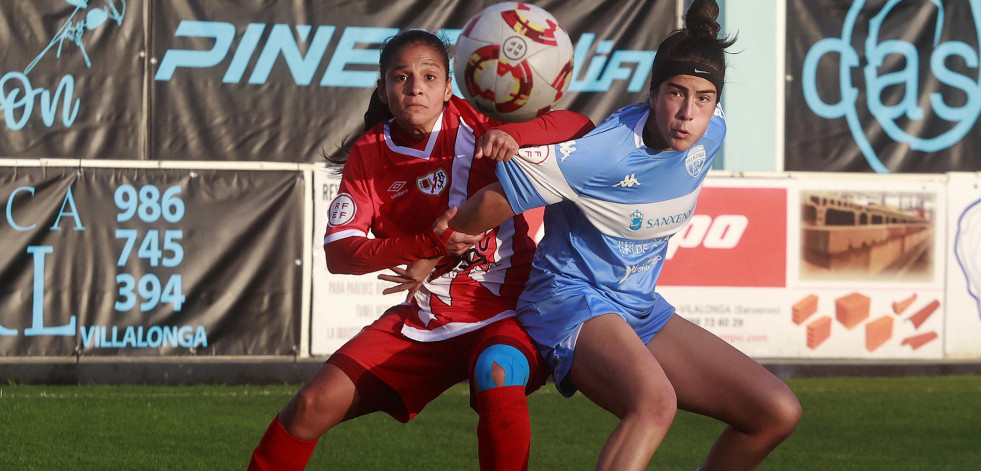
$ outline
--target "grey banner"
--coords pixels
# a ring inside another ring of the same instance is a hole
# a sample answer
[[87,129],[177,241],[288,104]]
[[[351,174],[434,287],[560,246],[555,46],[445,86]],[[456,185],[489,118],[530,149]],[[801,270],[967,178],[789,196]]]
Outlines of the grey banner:
[[303,189],[302,175],[292,171],[201,170],[69,167],[0,167],[0,196],[4,209],[0,237],[0,356],[127,355],[131,356],[291,354],[298,348],[301,312]]
[[4,0],[0,6],[0,109],[3,115],[0,124],[0,157],[40,158],[135,159],[145,158],[147,105],[145,91],[146,65],[145,0],[90,0],[86,2],[55,0]]
[[820,171],[937,173],[981,170],[981,159],[976,154],[981,141],[977,120],[981,112],[981,99],[978,56],[981,49],[981,1],[944,1],[896,2],[881,0],[792,0],[787,7],[787,66],[785,156],[785,170]]
[[[0,158],[49,158],[317,162],[359,135],[364,110],[376,81],[381,42],[402,28],[421,28],[440,32],[452,44],[467,20],[494,1],[443,0],[438,2],[413,2],[325,0],[172,0],[158,3],[142,0],[90,0],[82,3],[59,0],[4,0],[0,15],[0,66],[4,122],[0,129]],[[645,98],[655,46],[678,24],[678,0],[610,0],[584,3],[555,0],[531,1],[551,12],[569,32],[575,49],[575,69],[569,91],[556,107],[578,111],[599,122],[617,108]]]

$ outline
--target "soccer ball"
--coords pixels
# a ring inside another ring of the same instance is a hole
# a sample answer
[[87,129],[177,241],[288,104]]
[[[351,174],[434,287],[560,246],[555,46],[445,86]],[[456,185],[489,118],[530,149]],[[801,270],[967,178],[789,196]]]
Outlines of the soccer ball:
[[503,2],[486,8],[470,20],[462,31],[456,44],[454,58],[454,73],[461,88],[460,92],[476,109],[499,121],[514,122],[531,120],[549,111],[554,103],[560,99],[568,87],[573,67],[573,47],[567,32],[549,12],[537,6],[516,2]]

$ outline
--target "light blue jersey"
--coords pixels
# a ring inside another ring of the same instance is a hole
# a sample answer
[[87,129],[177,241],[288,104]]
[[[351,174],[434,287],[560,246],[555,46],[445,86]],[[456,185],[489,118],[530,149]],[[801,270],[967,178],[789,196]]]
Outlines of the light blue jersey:
[[556,385],[565,396],[573,395],[575,388],[565,383],[579,329],[587,319],[609,313],[617,313],[631,325],[646,344],[668,320],[675,310],[655,290],[670,236],[683,228],[693,216],[699,191],[713,160],[721,147],[726,128],[722,109],[717,107],[704,136],[685,152],[657,151],[644,146],[642,135],[650,110],[646,102],[621,109],[584,137],[558,144],[520,150],[519,157],[497,166],[497,174],[516,214],[545,204],[545,235],[534,258],[533,271],[518,304],[519,318],[551,366]]

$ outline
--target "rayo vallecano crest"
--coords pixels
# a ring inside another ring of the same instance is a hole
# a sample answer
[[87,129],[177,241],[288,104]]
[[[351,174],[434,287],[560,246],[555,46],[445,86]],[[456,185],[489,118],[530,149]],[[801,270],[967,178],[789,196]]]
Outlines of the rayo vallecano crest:
[[703,145],[698,145],[689,149],[689,150],[685,163],[688,173],[693,177],[697,177],[701,172],[706,160],[706,152]]
[[431,195],[439,195],[445,188],[447,184],[447,176],[444,170],[440,168],[417,179],[417,186],[423,193]]

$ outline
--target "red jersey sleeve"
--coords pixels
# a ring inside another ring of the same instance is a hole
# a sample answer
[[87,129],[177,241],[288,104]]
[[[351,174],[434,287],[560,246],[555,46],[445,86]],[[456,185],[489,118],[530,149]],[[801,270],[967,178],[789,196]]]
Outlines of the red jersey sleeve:
[[503,124],[494,128],[507,133],[515,139],[521,147],[558,143],[580,137],[592,130],[595,126],[588,117],[571,111],[561,110],[554,110],[534,120],[524,122],[510,123]]
[[394,266],[407,264],[418,260],[442,255],[446,255],[444,244],[432,230],[428,233],[407,237],[397,237],[382,239],[371,239],[364,237],[350,237],[334,241],[324,245],[328,271],[335,274],[350,274],[359,275],[381,270]]
[[363,274],[385,269],[390,267],[446,254],[443,244],[433,230],[429,230],[420,234],[385,238],[369,238],[368,234],[376,213],[377,200],[370,185],[372,170],[356,145],[346,163],[338,192],[328,209],[328,225],[324,241],[325,254],[328,272],[339,274]]

